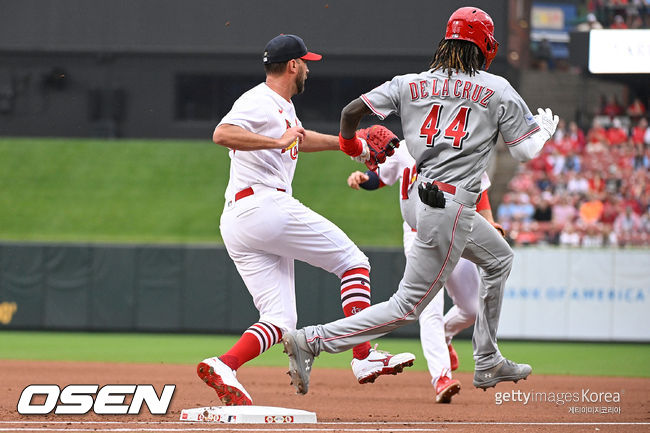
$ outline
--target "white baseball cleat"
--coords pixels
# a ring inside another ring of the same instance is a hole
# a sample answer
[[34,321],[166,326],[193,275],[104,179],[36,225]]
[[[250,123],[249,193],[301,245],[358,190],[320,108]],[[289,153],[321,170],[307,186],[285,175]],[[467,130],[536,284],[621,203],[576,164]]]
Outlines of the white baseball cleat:
[[236,378],[236,372],[216,357],[212,357],[204,360],[197,365],[197,375],[209,386],[215,390],[218,396],[224,405],[230,406],[241,405],[252,405],[252,399],[248,393]]
[[361,360],[354,358],[351,363],[352,369],[359,383],[361,384],[374,382],[378,376],[390,374],[395,375],[403,371],[404,367],[412,366],[416,356],[408,352],[392,355],[385,351],[376,350],[377,343],[374,348],[370,350],[368,357]]

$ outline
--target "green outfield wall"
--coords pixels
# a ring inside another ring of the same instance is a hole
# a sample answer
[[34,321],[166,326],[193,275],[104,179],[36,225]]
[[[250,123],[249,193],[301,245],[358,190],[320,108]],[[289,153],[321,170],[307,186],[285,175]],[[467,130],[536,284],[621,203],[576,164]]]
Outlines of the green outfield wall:
[[[224,247],[218,246],[177,245],[171,246],[75,244],[0,243],[0,329],[28,329],[238,333],[259,319],[252,300]],[[301,262],[296,262],[296,285],[299,325],[322,323],[342,317],[340,302],[340,282],[336,276]],[[372,302],[387,300],[397,287],[403,273],[405,259],[400,249],[373,249],[365,251],[372,264]],[[419,331],[415,325],[394,332],[394,336],[417,336]]]

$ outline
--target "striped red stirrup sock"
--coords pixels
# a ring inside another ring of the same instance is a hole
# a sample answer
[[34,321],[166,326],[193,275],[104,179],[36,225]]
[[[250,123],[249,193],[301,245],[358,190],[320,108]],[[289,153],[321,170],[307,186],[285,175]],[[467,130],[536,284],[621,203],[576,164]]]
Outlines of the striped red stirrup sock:
[[237,370],[240,366],[263,353],[281,340],[283,334],[281,329],[270,323],[261,321],[252,325],[246,330],[238,341],[233,345],[231,349],[218,358],[233,370]]
[[[341,276],[341,298],[342,308],[345,316],[348,317],[357,313],[370,306],[371,296],[369,270],[365,268],[355,268],[347,271]],[[371,346],[369,342],[365,342],[358,345],[353,348],[353,357],[359,359],[364,359],[368,356]]]

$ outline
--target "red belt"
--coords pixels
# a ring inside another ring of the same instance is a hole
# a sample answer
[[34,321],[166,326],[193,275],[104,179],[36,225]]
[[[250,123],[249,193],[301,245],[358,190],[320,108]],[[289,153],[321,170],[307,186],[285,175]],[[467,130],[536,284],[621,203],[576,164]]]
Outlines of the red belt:
[[[248,187],[240,191],[235,194],[235,198],[234,200],[235,202],[239,200],[254,194],[252,187]],[[277,191],[283,192],[286,192],[286,190],[281,188],[277,188],[276,187]]]
[[450,194],[455,195],[456,191],[456,187],[452,185],[448,184],[438,181],[434,181],[434,184],[438,186],[439,190],[446,192]]
[[[438,186],[439,190],[446,192],[450,194],[455,195],[456,191],[456,187],[455,186],[438,181],[434,181],[434,184]],[[476,202],[477,204],[481,199],[481,195],[479,192]]]

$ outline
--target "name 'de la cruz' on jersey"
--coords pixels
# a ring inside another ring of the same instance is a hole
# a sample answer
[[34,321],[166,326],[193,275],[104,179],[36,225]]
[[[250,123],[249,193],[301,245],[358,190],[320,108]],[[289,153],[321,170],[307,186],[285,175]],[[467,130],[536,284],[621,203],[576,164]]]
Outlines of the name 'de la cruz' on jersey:
[[456,79],[453,83],[451,92],[448,77],[441,81],[439,78],[432,78],[428,80],[422,80],[409,82],[409,86],[411,93],[411,100],[416,100],[420,98],[435,97],[449,97],[452,93],[455,98],[460,98],[473,101],[480,104],[481,106],[486,107],[490,98],[495,94],[494,90],[469,80]]

